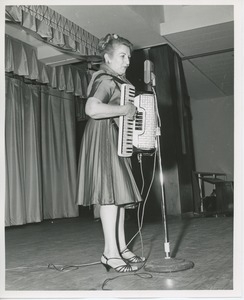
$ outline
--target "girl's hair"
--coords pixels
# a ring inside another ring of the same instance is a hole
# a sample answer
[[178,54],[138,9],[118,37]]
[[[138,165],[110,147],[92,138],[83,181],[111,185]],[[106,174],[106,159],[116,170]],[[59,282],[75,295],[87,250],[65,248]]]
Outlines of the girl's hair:
[[133,49],[133,46],[131,42],[124,38],[119,36],[116,34],[108,34],[103,38],[101,38],[99,42],[98,47],[99,52],[103,59],[104,59],[104,54],[106,53],[111,54],[114,50],[114,46],[117,45],[124,45],[128,47],[129,47],[131,53]]

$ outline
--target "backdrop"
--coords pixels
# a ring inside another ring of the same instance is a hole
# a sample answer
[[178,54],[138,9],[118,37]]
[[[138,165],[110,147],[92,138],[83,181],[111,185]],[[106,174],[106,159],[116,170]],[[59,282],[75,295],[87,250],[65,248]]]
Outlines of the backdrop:
[[6,136],[6,207],[5,205],[6,226],[23,224],[31,222],[38,222],[44,219],[68,217],[73,217],[78,216],[78,207],[74,204],[76,185],[76,171],[77,167],[76,158],[75,127],[75,97],[71,94],[61,91],[55,90],[50,87],[30,84],[26,84],[21,78],[11,78],[6,75],[6,124],[5,128]]

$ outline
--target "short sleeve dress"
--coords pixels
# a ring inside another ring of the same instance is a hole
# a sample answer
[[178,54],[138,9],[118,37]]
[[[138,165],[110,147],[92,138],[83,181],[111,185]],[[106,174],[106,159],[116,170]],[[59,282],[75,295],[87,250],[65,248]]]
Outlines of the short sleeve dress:
[[[94,119],[90,118],[87,123],[84,132],[81,143],[78,168],[78,177],[76,199],[76,204],[86,206],[97,204],[102,205],[121,205],[130,206],[142,201],[140,193],[132,173],[130,158],[119,157],[117,153],[118,145],[118,129],[115,123],[117,120],[112,118],[100,119]],[[120,84],[115,83],[111,76],[104,75],[98,76],[100,72],[116,75],[112,70],[103,64],[100,71],[94,73],[88,88],[88,93],[89,97],[96,97],[104,103],[108,103],[112,105],[119,105],[120,101]]]

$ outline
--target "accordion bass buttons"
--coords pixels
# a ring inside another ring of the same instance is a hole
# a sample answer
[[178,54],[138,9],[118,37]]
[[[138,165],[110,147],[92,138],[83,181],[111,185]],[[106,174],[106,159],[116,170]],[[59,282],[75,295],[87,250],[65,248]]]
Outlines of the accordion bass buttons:
[[138,112],[136,118],[134,126],[133,139],[133,146],[137,148],[137,150],[141,150],[145,151],[154,149],[155,147],[156,131],[157,123],[155,107],[155,99],[153,94],[141,94],[134,98],[134,103],[137,108]]

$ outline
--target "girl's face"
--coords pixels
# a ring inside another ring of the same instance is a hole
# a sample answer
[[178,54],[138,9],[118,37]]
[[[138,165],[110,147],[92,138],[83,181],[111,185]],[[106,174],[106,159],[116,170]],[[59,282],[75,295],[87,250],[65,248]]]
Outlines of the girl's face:
[[122,45],[117,45],[115,44],[113,49],[115,50],[111,53],[110,54],[106,53],[104,57],[105,57],[105,61],[111,69],[120,75],[121,75],[125,74],[126,70],[128,67],[130,63],[130,56],[131,58],[130,48],[125,45],[121,44]]

